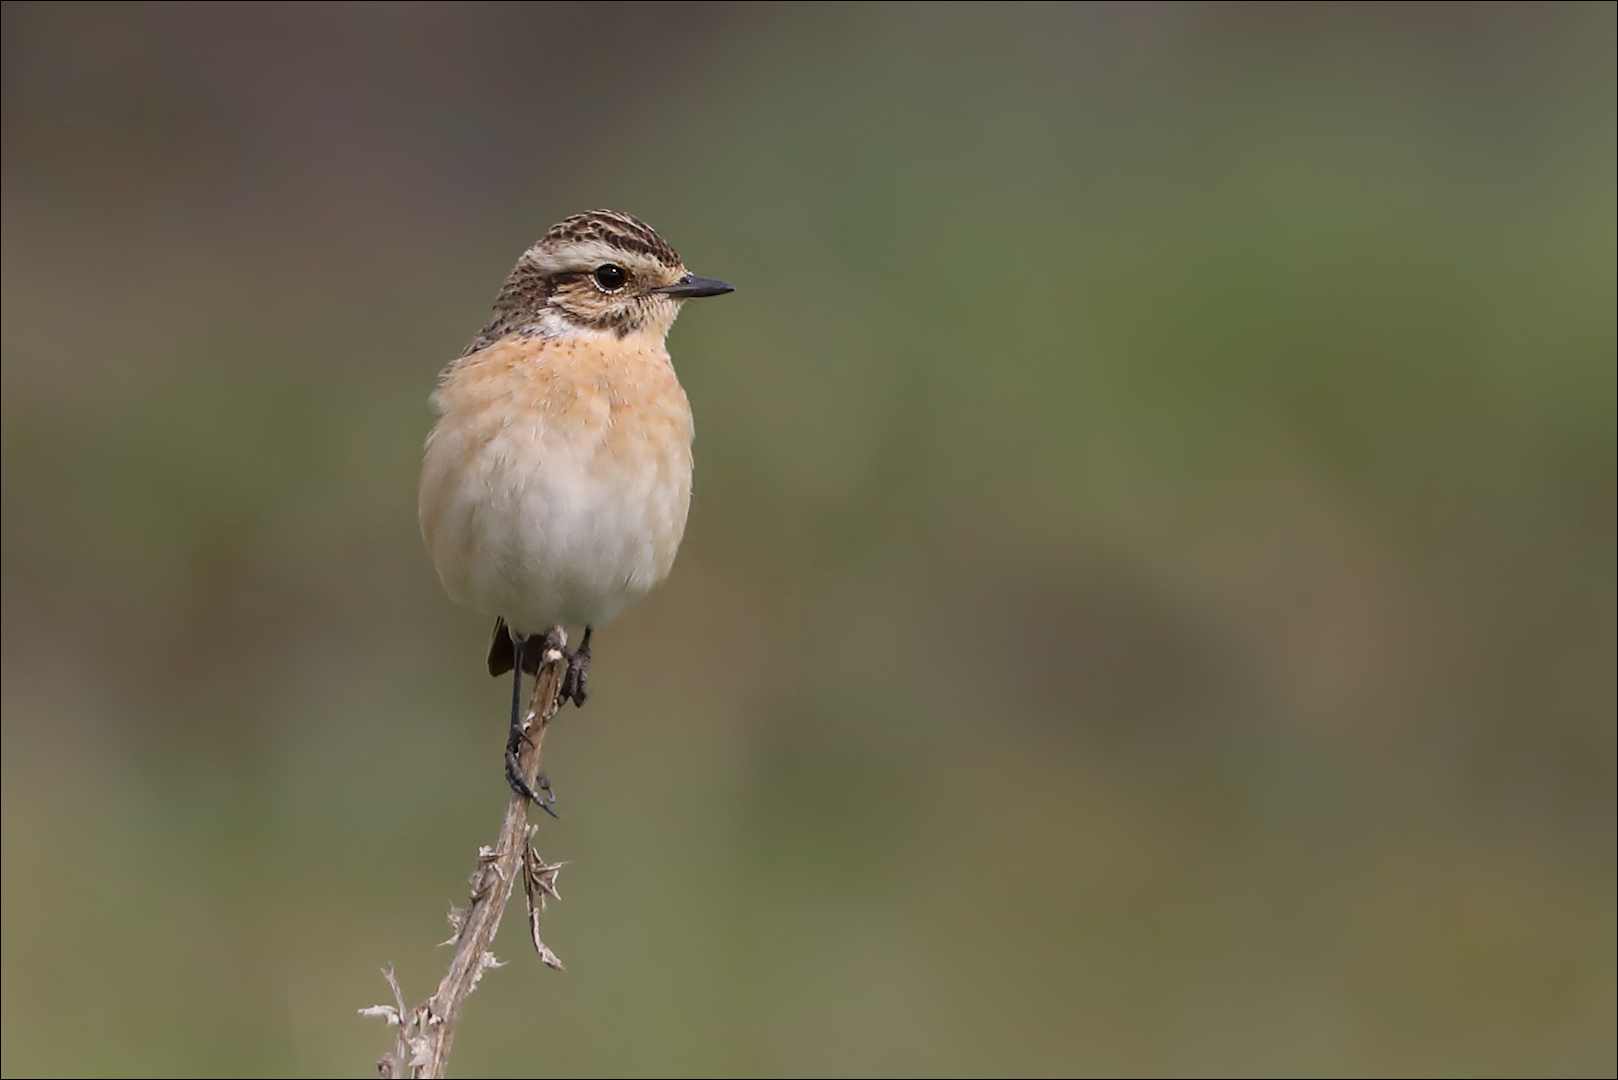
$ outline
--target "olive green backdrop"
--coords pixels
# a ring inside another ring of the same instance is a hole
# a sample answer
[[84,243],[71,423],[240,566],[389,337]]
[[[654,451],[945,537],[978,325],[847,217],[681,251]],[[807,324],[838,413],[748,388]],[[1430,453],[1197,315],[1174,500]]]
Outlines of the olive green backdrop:
[[1612,4],[978,7],[6,6],[3,17],[3,1068],[7,1075],[367,1075],[391,1036],[355,1010],[387,999],[386,962],[419,1001],[446,964],[444,916],[501,815],[505,687],[481,673],[488,621],[445,600],[417,536],[413,492],[435,374],[474,334],[514,257],[556,219],[600,205],[639,214],[736,295],[690,307],[670,339],[699,431],[692,523],[671,581],[600,634],[590,708],[565,714],[546,744],[563,818],[541,824],[540,851],[568,863],[544,930],[569,970],[543,970],[512,923],[456,1042],[457,1075],[1601,1075],[1614,1070],[1615,9]]

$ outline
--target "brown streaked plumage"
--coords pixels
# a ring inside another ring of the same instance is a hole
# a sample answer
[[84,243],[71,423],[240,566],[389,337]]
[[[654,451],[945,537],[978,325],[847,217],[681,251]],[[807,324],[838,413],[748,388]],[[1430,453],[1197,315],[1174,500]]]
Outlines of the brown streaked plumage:
[[[499,619],[489,666],[497,674],[514,666],[520,683],[525,639],[571,624],[586,627],[581,659],[587,663],[590,633],[668,575],[685,526],[691,486],[692,415],[663,341],[685,299],[731,291],[730,285],[689,274],[672,248],[647,225],[624,213],[602,210],[567,218],[524,252],[505,282],[485,327],[443,373],[433,402],[441,417],[426,441],[418,515],[427,546],[448,594]],[[568,695],[582,705],[585,692],[582,662],[569,679]]]

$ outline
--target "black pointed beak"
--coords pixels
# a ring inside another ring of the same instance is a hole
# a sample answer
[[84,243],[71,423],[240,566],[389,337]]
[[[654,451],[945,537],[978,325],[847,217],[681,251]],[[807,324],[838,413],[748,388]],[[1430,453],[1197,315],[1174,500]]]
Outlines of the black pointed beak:
[[687,274],[676,283],[651,290],[652,292],[680,299],[720,295],[734,291],[734,287],[724,281]]

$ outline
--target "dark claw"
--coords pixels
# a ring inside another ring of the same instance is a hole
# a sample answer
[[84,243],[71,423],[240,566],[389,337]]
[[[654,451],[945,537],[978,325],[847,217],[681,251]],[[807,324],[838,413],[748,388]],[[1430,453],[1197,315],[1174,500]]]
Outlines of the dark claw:
[[593,633],[593,627],[587,625],[578,649],[567,655],[568,669],[564,677],[559,697],[562,704],[571,699],[577,707],[582,707],[588,697],[587,677],[591,658],[591,641]]
[[528,784],[521,774],[517,753],[522,743],[528,741],[525,734],[517,733],[516,737],[508,743],[505,758],[505,774],[508,784],[512,791],[538,806],[553,818],[559,817],[550,806],[557,800],[544,773],[539,773],[536,779],[538,791],[534,786]]

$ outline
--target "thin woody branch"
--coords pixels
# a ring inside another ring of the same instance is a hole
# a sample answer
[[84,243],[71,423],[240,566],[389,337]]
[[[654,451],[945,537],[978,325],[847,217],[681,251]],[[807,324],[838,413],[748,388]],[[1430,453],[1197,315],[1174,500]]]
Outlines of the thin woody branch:
[[[512,793],[496,844],[479,848],[467,908],[453,908],[448,916],[455,933],[445,944],[453,944],[456,952],[436,992],[424,1004],[408,1010],[391,968],[384,971],[396,1003],[359,1010],[362,1015],[380,1016],[398,1028],[394,1049],[377,1063],[380,1076],[394,1078],[439,1078],[446,1075],[447,1063],[462,1008],[486,969],[500,965],[490,950],[515,881],[521,876],[527,897],[530,937],[544,963],[561,970],[562,964],[539,938],[539,914],[548,898],[558,898],[554,883],[561,864],[546,864],[528,844],[535,828],[527,820],[528,799]],[[542,659],[525,720],[527,738],[518,751],[518,770],[531,789],[540,771],[541,747],[546,728],[558,709],[568,662],[559,648],[548,647]],[[555,641],[565,641],[558,627]]]

